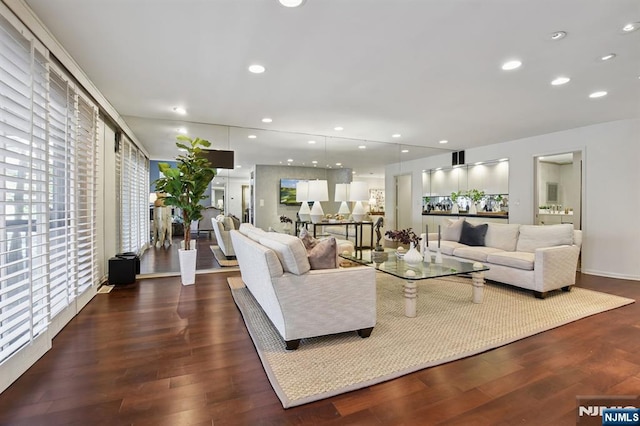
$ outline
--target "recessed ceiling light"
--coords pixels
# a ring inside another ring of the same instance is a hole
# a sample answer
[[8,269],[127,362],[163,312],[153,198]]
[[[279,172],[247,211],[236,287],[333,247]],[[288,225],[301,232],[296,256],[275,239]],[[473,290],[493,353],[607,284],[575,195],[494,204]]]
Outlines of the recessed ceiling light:
[[568,34],[564,31],[556,31],[550,35],[550,38],[553,40],[560,40],[566,37],[567,35]]
[[173,111],[179,114],[184,115],[186,114],[186,109],[185,109],[182,107],[175,107],[174,106]]
[[344,128],[340,126],[338,126],[333,128],[335,129],[333,130],[338,131],[342,131]]
[[292,8],[298,7],[302,5],[303,4],[305,0],[278,0],[281,5],[285,7]]
[[291,159],[287,159],[287,162],[292,162],[295,160]]
[[622,31],[625,33],[629,33],[637,30],[640,29],[640,22],[636,22],[634,23],[629,23],[622,27]]
[[177,132],[181,134],[186,134],[188,133],[186,128],[182,127],[177,129]]
[[338,162],[339,163],[335,163],[336,166],[342,166],[342,163]]
[[366,149],[366,146],[364,145],[359,145],[358,148],[361,149]]
[[397,134],[393,134],[392,137],[395,138],[400,138],[401,136],[401,134],[395,133]]
[[309,139],[308,144],[314,144],[317,142],[314,140],[310,140]]
[[271,123],[273,120],[270,118],[266,117],[261,120],[264,123]]
[[257,136],[252,134],[247,136],[249,137],[247,138],[251,139],[255,139]]
[[351,174],[354,174],[355,176],[356,172],[355,170],[351,172],[353,173]]
[[401,150],[401,153],[407,153],[410,151],[408,149],[405,149]]
[[512,61],[505,62],[502,66],[501,68],[504,70],[513,70],[519,68],[522,64],[522,62],[518,60],[510,60]]
[[601,57],[600,58],[601,61],[607,61],[612,59],[616,57],[616,55],[615,53],[612,53],[605,55]]
[[257,64],[253,64],[248,67],[248,70],[252,73],[258,74],[266,72],[265,71],[265,67],[261,65]]
[[448,143],[448,140],[440,140],[439,142],[440,144],[444,144]]
[[570,80],[570,78],[566,77],[558,77],[551,81],[551,84],[555,86],[562,85],[563,85],[569,82]]
[[317,160],[313,160],[312,163],[312,164],[316,164],[319,162]]
[[242,168],[242,166],[241,165],[237,165],[234,167],[238,168]]
[[591,98],[598,98],[603,97],[607,95],[607,92],[605,91],[597,91],[592,93],[588,96]]

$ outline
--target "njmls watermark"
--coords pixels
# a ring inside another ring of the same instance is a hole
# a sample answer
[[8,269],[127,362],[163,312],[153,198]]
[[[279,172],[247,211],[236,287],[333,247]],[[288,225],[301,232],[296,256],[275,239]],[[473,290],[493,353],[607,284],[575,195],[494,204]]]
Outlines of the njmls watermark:
[[577,426],[589,426],[593,425],[602,426],[640,426],[640,395],[593,395],[589,396],[577,396],[577,418],[576,422]]

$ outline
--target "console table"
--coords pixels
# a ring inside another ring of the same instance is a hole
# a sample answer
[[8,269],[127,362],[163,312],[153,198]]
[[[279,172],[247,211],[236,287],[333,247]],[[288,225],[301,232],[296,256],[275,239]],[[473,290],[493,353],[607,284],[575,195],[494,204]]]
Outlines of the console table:
[[[349,226],[354,226],[355,248],[356,250],[369,249],[373,249],[373,232],[374,226],[373,222],[320,222],[316,223],[301,221],[296,221],[295,234],[297,236],[301,225],[308,229],[311,225],[313,229],[313,237],[317,238],[318,227],[333,226],[345,226],[345,239],[349,240]],[[371,246],[363,246],[363,238],[364,226],[369,226]]]

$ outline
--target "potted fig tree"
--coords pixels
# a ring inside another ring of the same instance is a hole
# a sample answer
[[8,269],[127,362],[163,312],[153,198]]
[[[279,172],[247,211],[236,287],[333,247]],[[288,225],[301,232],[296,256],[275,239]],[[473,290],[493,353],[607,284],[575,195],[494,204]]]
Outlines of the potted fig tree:
[[162,176],[155,181],[156,191],[166,194],[164,201],[165,205],[172,206],[180,209],[184,231],[184,240],[179,251],[182,285],[195,284],[195,272],[197,251],[191,242],[190,233],[191,222],[202,219],[202,211],[204,207],[200,201],[209,197],[205,193],[209,184],[215,176],[216,170],[211,168],[211,164],[203,155],[203,149],[211,145],[209,141],[197,137],[193,139],[183,135],[178,135],[176,145],[182,153],[176,159],[176,167],[172,167],[170,164],[161,162],[158,166]]

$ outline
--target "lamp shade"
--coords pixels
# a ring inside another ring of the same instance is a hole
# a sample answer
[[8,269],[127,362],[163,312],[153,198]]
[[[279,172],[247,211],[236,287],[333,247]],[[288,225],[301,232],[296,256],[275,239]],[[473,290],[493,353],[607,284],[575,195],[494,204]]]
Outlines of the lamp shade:
[[308,201],[329,201],[328,192],[328,185],[326,180],[313,180],[308,182]]
[[307,181],[298,181],[296,184],[296,202],[305,202],[309,200],[308,195],[308,186],[309,186]]
[[367,182],[355,181],[350,184],[349,201],[365,201],[369,200],[369,193],[368,186]]
[[349,184],[344,183],[340,183],[335,185],[335,192],[334,201],[339,202],[349,201]]

